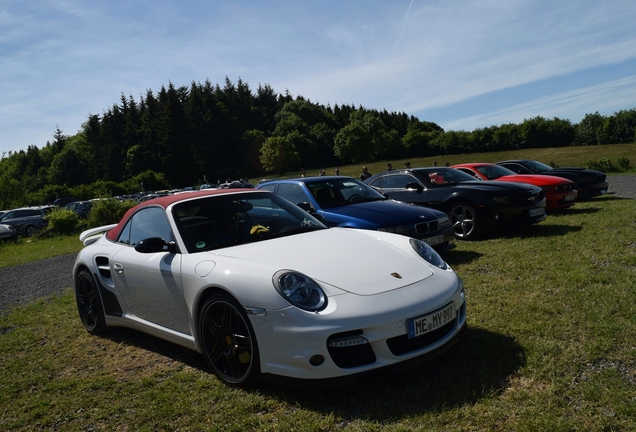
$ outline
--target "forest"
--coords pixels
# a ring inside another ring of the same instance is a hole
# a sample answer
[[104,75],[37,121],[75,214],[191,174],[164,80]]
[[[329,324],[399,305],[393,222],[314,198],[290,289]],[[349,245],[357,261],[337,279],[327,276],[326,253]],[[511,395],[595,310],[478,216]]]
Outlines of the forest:
[[122,94],[119,102],[98,115],[90,114],[76,135],[67,135],[58,127],[52,134],[52,140],[41,147],[31,145],[26,149],[2,154],[0,160],[0,209],[52,202],[56,196],[72,195],[79,199],[118,195],[136,191],[183,187],[234,179],[356,163],[367,163],[380,160],[532,148],[628,143],[636,142],[636,109],[619,111],[612,115],[588,114],[577,125],[566,119],[536,117],[524,120],[521,124],[507,124],[468,131],[446,131],[435,123],[421,120],[404,112],[388,112],[351,105],[322,105],[289,93],[278,94],[268,85],[261,85],[255,90],[241,80],[233,82],[226,78],[223,86],[206,81],[176,88],[172,83],[156,92],[149,90],[139,100]]

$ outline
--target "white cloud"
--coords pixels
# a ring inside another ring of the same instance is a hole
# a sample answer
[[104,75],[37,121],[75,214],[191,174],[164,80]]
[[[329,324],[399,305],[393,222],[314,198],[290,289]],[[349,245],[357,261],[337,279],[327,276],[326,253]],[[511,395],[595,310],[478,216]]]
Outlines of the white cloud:
[[[574,120],[583,113],[633,108],[633,80],[636,54],[636,4],[631,0],[556,2],[545,0],[478,1],[404,0],[393,2],[374,0],[344,2],[331,0],[315,3],[274,0],[270,2],[175,2],[161,0],[151,3],[117,0],[102,4],[75,0],[55,1],[8,2],[0,16],[0,152],[25,148],[28,144],[44,145],[58,126],[70,135],[77,131],[90,113],[99,114],[119,101],[120,93],[137,97],[171,82],[178,86],[208,80],[222,85],[226,76],[235,81],[240,78],[254,88],[267,82],[279,93],[289,91],[323,104],[345,103],[409,113],[449,128],[469,129],[516,121],[526,113],[548,117],[557,116]],[[599,88],[613,89],[614,97],[604,97]],[[609,76],[593,72],[603,67]],[[475,100],[484,105],[475,113]]]

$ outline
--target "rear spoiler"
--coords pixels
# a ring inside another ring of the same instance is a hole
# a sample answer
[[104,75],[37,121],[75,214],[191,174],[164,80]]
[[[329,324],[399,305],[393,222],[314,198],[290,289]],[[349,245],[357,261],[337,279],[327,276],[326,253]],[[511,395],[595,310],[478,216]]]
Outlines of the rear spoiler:
[[80,235],[78,239],[83,243],[85,247],[97,241],[102,234],[114,228],[118,224],[110,224],[112,225],[107,225],[83,231]]

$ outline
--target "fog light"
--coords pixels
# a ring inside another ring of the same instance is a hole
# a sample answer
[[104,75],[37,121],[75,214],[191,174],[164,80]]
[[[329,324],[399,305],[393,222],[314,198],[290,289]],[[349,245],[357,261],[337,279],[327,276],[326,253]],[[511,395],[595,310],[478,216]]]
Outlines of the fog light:
[[324,361],[324,357],[321,355],[314,355],[309,359],[309,363],[313,366],[317,366],[321,365]]
[[343,348],[361,345],[368,344],[368,340],[361,336],[355,336],[353,337],[340,339],[332,340],[327,343],[330,348]]

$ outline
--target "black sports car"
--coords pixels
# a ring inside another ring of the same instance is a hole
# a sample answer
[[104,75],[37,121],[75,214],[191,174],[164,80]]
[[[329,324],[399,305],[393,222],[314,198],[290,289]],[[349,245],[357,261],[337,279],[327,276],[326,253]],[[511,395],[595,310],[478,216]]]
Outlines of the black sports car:
[[575,167],[552,168],[552,167],[543,163],[532,160],[508,160],[496,163],[509,169],[518,174],[537,174],[557,176],[573,181],[578,192],[578,199],[595,197],[607,193],[608,188],[608,184],[605,173],[599,171]]
[[504,226],[526,225],[546,220],[545,206],[546,201],[541,188],[529,184],[494,181],[478,181],[471,176],[456,169],[443,167],[429,167],[386,171],[372,176],[365,182],[391,199],[427,206],[441,210],[447,213],[454,227],[456,238],[464,240],[474,239],[483,233]]

